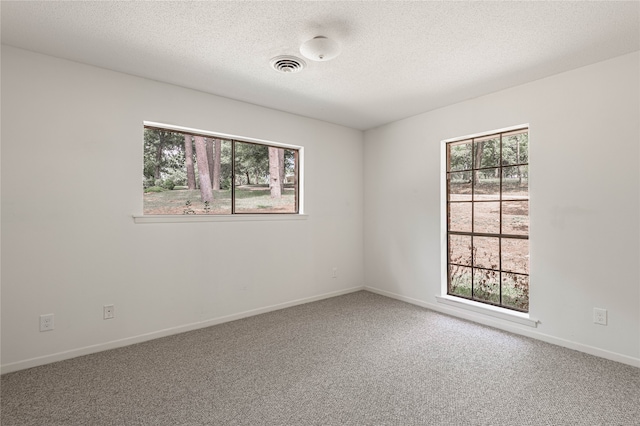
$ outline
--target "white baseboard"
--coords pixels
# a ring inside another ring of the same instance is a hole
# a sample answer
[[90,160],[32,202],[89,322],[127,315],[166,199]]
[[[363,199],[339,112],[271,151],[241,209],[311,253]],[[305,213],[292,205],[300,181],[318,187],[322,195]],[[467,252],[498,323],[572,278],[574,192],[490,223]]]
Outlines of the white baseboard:
[[364,285],[304,298],[273,305],[194,323],[189,324],[107,342],[83,347],[48,355],[42,356],[5,364],[0,367],[1,374],[8,373],[81,356],[126,346],[168,336],[224,323],[269,312],[351,293],[365,289]]
[[459,309],[451,306],[427,302],[371,287],[365,286],[364,289],[373,293],[399,300],[415,305],[446,314],[517,334],[529,337],[549,343],[603,358],[640,368],[640,358],[636,358],[591,346],[545,334],[528,327],[520,327],[508,321],[495,318],[476,312]]

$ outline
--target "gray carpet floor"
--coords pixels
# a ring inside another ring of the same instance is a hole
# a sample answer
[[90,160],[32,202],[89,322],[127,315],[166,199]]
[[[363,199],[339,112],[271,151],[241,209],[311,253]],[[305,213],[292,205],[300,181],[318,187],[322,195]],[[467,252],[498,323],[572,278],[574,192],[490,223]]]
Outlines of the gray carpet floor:
[[4,375],[1,379],[1,425],[422,425],[640,425],[640,369],[447,316],[405,303],[363,291],[147,342]]

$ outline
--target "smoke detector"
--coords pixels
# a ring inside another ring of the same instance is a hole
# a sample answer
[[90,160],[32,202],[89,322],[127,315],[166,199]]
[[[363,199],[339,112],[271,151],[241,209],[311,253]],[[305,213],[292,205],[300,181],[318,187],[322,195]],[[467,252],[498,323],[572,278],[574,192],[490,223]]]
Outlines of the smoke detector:
[[270,64],[273,69],[279,72],[286,73],[293,73],[301,71],[306,65],[303,60],[294,56],[283,55],[275,57],[270,60]]

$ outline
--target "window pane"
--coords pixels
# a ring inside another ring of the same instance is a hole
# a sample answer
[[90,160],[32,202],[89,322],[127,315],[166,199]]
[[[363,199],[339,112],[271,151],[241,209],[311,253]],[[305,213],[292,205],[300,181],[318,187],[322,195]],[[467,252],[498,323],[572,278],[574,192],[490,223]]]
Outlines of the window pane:
[[528,201],[509,201],[502,203],[502,233],[505,234],[528,235],[529,231],[529,218]]
[[191,135],[161,129],[144,128],[144,161],[143,178],[144,185],[143,214],[231,214],[230,182],[231,178],[230,149],[230,141]]
[[528,163],[528,133],[512,134],[508,136],[503,136],[503,144],[502,151],[503,165],[520,164]]
[[490,302],[498,304],[500,301],[500,293],[499,272],[481,269],[473,269],[473,299]]
[[480,233],[499,233],[500,227],[500,216],[499,212],[500,202],[479,202],[473,203],[474,207],[474,227],[473,232]]
[[453,143],[447,145],[449,150],[449,171],[464,170],[470,170],[472,167],[472,143],[469,141],[465,141],[461,142]]
[[472,190],[471,179],[471,171],[465,172],[455,172],[449,174],[449,201],[471,201],[471,194]]
[[488,169],[476,171],[476,181],[474,189],[474,200],[500,200],[500,172],[498,167],[494,169]]
[[502,185],[503,199],[528,199],[528,166],[520,166],[504,167],[502,173]]
[[521,275],[509,273],[502,273],[502,302],[505,306],[528,312],[529,302],[529,277],[525,275]]
[[449,262],[451,263],[471,266],[471,236],[457,235],[449,235]]
[[495,237],[481,237],[473,236],[473,255],[474,267],[479,267],[491,269],[499,269],[500,259],[500,255],[499,238]]
[[502,238],[502,248],[501,252],[502,256],[502,270],[505,271],[515,272],[527,274],[529,273],[529,241],[525,239]]
[[460,266],[452,265],[450,267],[450,279],[448,289],[448,294],[471,298],[471,286],[472,268]]
[[472,204],[471,202],[463,202],[461,203],[450,203],[449,206],[449,230],[452,231],[467,232],[471,232]]
[[295,182],[296,176],[295,151],[287,149],[243,142],[235,142],[235,213],[296,213],[296,187]]
[[481,168],[499,166],[500,150],[500,141],[499,136],[493,136],[488,138],[476,139],[474,145],[474,154],[475,164],[474,168]]

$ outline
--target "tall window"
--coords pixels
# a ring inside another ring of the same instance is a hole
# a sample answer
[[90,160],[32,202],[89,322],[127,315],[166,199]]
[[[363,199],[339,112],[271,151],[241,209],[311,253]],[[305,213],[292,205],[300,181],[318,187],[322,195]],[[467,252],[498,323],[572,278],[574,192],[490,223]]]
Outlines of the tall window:
[[148,215],[169,215],[267,213],[299,213],[299,149],[181,132],[157,127],[145,126],[144,133],[143,198],[143,214]]
[[529,250],[528,129],[525,128],[481,137],[449,142],[446,147],[447,163],[447,186],[448,294],[527,313],[529,306]]

